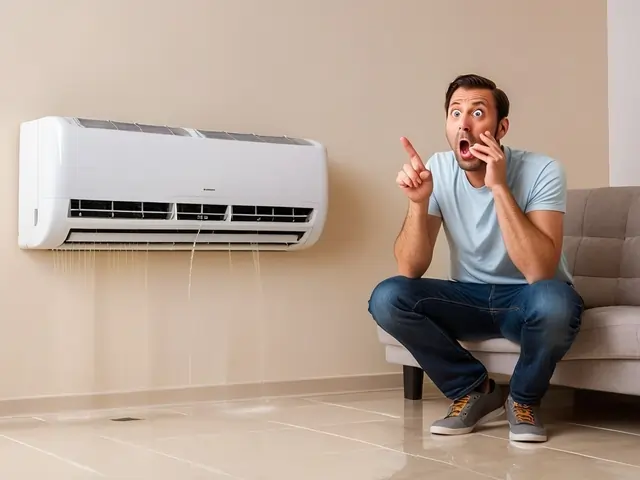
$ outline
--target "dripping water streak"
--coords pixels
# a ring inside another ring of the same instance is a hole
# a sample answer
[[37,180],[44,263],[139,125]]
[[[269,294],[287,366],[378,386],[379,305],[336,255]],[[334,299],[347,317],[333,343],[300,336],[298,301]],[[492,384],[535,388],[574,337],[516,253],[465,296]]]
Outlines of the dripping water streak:
[[[193,356],[192,354],[194,341],[194,332],[195,334],[193,315],[190,307],[189,310],[190,315],[189,326],[189,335],[190,343],[188,365],[188,371],[189,385],[192,385],[192,364]],[[188,285],[188,302],[191,303],[192,274],[195,251],[198,239],[202,226],[202,221],[201,221],[192,246],[190,261]]]
[[145,314],[145,325],[146,333],[145,337],[146,341],[147,367],[148,376],[147,380],[150,385],[151,379],[154,375],[154,366],[155,364],[152,355],[152,349],[150,311],[149,299],[148,280],[149,252],[149,244],[147,241],[145,250],[143,278],[144,284],[144,296],[145,300],[144,304]]
[[257,280],[258,296],[257,294],[259,312],[257,316],[259,324],[258,326],[260,349],[260,373],[261,397],[264,397],[264,386],[266,374],[266,343],[265,332],[266,334],[265,316],[264,312],[265,308],[263,284],[262,280],[260,264],[259,244],[254,244],[255,250],[252,249],[253,262]]
[[144,277],[145,295],[149,294],[148,293],[148,270],[149,250],[149,245],[147,242],[147,247],[145,255],[145,260]]
[[[229,384],[230,378],[230,374],[229,367],[231,364],[231,351],[229,346],[230,332],[230,328],[229,315],[224,315],[224,322],[225,334],[223,338],[225,339],[224,347],[225,349],[225,355],[224,359],[225,363],[225,367],[224,371],[225,379],[224,383],[225,385]],[[228,246],[229,275],[228,284],[233,284],[234,280],[233,275],[234,271],[232,257],[232,247],[230,242]]]
[[188,299],[191,300],[192,273],[193,269],[194,256],[198,238],[201,230],[202,225],[202,221],[198,228],[192,247],[190,261],[189,275],[188,288]]

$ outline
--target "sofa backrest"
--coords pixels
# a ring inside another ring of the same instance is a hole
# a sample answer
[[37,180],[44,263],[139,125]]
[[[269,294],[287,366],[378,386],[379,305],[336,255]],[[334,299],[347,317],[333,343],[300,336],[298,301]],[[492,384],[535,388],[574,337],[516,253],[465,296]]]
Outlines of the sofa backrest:
[[587,308],[620,305],[640,305],[640,187],[605,187],[601,188],[569,190],[564,227],[564,250],[570,269],[573,274],[576,288],[583,298]]

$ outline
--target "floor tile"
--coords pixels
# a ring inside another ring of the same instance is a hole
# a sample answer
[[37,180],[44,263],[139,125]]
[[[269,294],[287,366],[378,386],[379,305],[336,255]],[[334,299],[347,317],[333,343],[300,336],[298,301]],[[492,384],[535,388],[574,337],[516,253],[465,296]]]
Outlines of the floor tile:
[[337,395],[328,395],[308,397],[308,400],[317,403],[331,405],[336,405],[357,410],[360,410],[383,415],[395,418],[399,418],[409,416],[420,415],[423,405],[436,401],[445,413],[448,403],[441,395],[431,392],[426,392],[422,402],[406,401],[402,395],[398,395],[397,389],[392,391],[341,394]]
[[401,390],[287,398],[258,398],[249,400],[69,413],[39,417],[0,418],[0,478],[94,479],[213,480],[300,480],[331,479],[366,480],[430,478],[458,480],[495,479],[524,480],[577,478],[581,480],[640,479],[640,416],[613,409],[587,411],[545,410],[543,414],[549,429],[550,441],[540,445],[516,444],[508,441],[508,429],[504,417],[480,428],[473,434],[455,437],[432,436],[429,432],[430,423],[446,414],[449,402],[440,396],[432,395],[419,402],[405,401]]
[[[550,448],[588,457],[592,457],[630,465],[638,466],[637,474],[640,479],[640,436],[577,425],[569,423],[548,424],[549,440],[544,444],[544,448]],[[491,432],[492,435],[503,438],[508,438],[508,430],[502,429]]]
[[0,478],[13,479],[28,479],[45,478],[53,480],[72,480],[97,479],[101,478],[100,473],[83,464],[76,463],[71,460],[57,456],[46,449],[42,450],[15,440],[4,435],[0,435]]
[[290,428],[281,430],[234,433],[159,441],[148,446],[154,449],[175,457],[182,458],[192,462],[217,468],[241,478],[283,478],[276,475],[295,464],[305,465],[312,459],[324,454],[335,454],[361,450],[368,447],[357,442],[304,429]]

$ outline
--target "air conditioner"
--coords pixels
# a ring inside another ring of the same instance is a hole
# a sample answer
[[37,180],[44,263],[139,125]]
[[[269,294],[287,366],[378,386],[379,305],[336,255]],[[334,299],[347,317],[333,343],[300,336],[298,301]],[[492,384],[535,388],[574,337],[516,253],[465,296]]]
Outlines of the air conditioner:
[[318,240],[323,230],[328,207],[328,182],[326,149],[316,141],[282,137],[65,117],[46,117],[21,124],[19,150],[19,247],[26,249],[124,250],[296,250],[310,247]]

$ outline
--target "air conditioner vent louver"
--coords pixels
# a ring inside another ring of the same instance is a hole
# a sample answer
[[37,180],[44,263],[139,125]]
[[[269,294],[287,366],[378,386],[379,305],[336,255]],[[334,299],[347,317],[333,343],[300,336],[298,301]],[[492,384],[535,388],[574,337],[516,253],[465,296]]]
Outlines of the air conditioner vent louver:
[[239,205],[234,205],[232,207],[231,222],[273,222],[296,223],[305,223],[309,222],[313,208],[291,207],[255,206]]
[[71,228],[65,242],[67,244],[93,244],[94,246],[115,244],[142,245],[184,245],[189,246],[196,243],[200,246],[205,245],[286,245],[295,245],[305,235],[305,231],[271,231],[192,229],[187,230],[179,229],[172,230],[168,229],[109,229]]
[[81,119],[79,117],[77,120],[80,125],[86,128],[128,131],[137,132],[152,133],[168,135],[183,136],[187,137],[191,136],[189,132],[183,128],[133,123],[119,122],[104,120]]
[[312,145],[308,141],[301,139],[283,136],[271,136],[250,134],[215,131],[209,131],[199,130],[197,131],[207,138],[251,142],[294,145],[307,146]]
[[87,218],[144,219],[151,220],[168,219],[171,212],[171,203],[147,202],[117,201],[91,200],[72,199],[70,203],[69,217]]
[[224,221],[226,218],[226,214],[228,207],[227,205],[194,204],[193,204],[179,203],[177,205],[177,220],[184,220],[209,221]]

